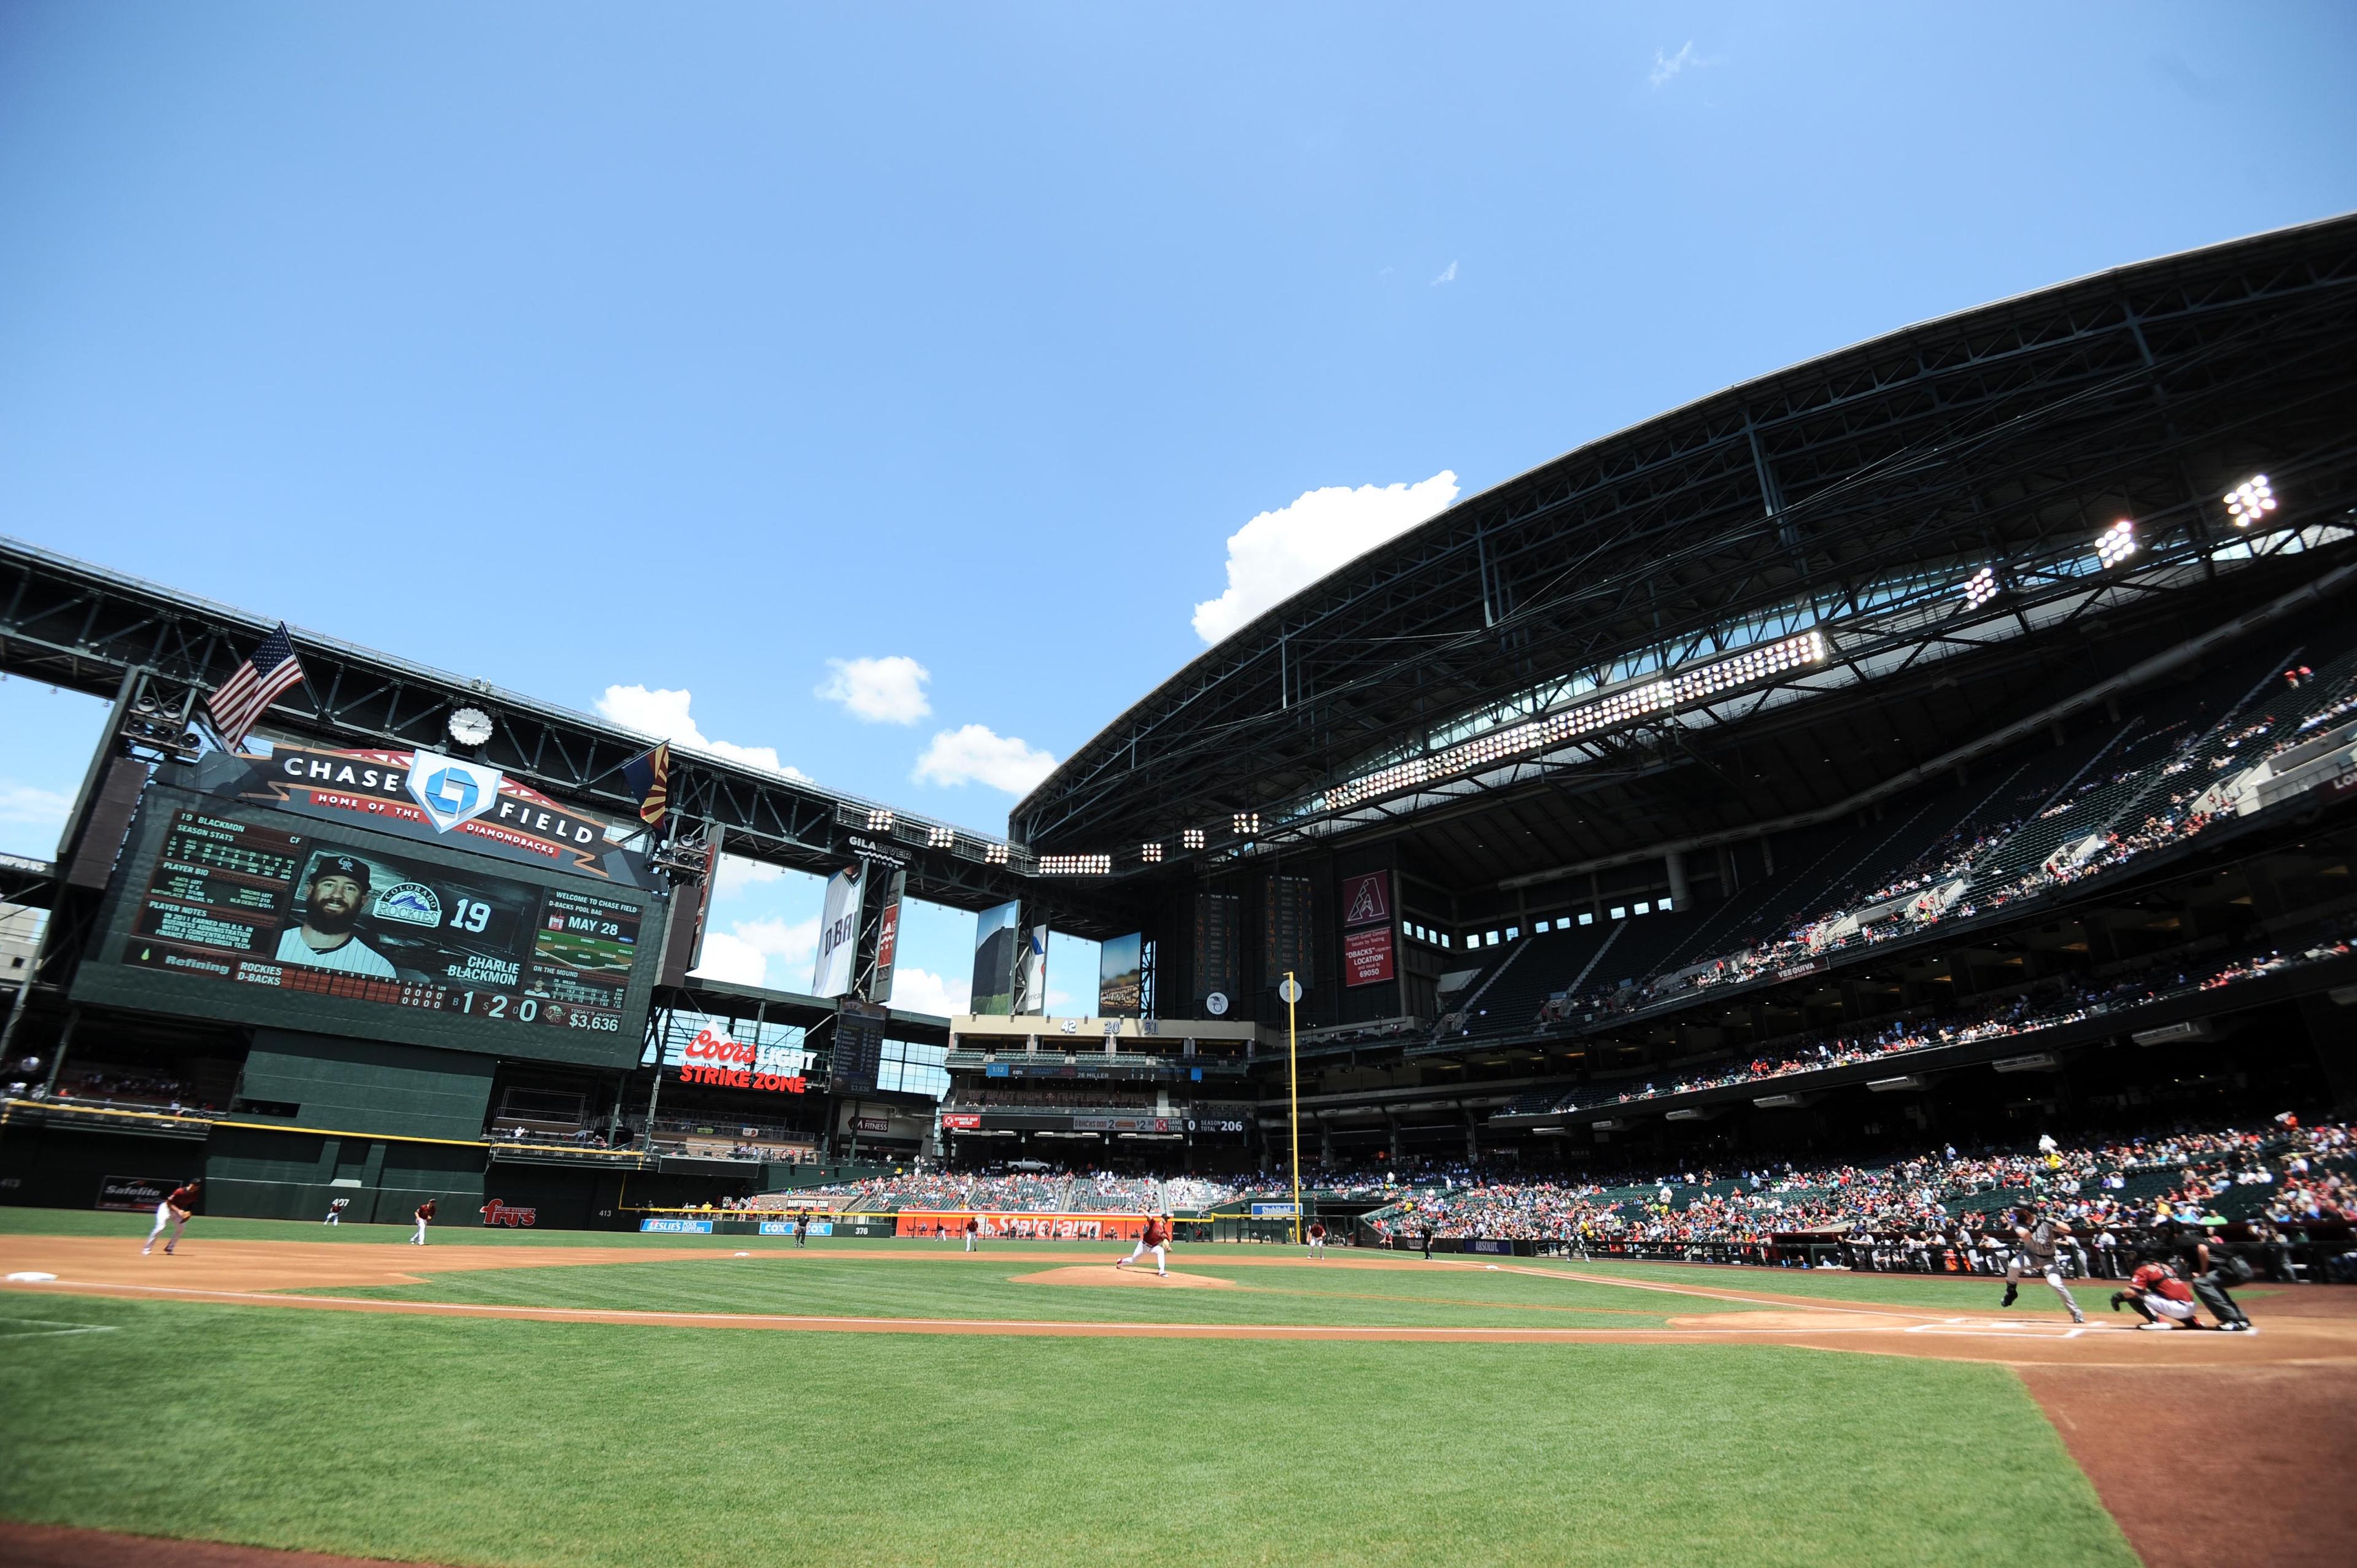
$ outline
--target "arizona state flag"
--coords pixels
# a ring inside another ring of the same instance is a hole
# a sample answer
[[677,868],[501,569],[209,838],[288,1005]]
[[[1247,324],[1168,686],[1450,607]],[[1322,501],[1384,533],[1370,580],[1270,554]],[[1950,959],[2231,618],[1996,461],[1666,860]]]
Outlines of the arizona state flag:
[[623,776],[626,787],[639,800],[638,816],[661,838],[667,819],[670,757],[667,741],[623,765]]

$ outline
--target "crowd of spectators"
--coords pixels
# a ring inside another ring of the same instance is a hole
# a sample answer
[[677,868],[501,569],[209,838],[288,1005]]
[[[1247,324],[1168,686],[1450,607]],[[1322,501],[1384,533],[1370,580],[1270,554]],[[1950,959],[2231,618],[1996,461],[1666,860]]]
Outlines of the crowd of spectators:
[[[185,1112],[216,1113],[222,1108],[200,1099],[188,1082],[170,1074],[150,1069],[102,1065],[69,1066],[61,1071],[55,1092],[56,1098],[168,1111],[176,1114]],[[42,1098],[47,1086],[30,1079],[6,1084],[10,1096]]]
[[1382,1238],[1484,1238],[1553,1242],[1577,1251],[1627,1242],[1755,1246],[1812,1233],[1846,1240],[1867,1266],[1911,1267],[1948,1251],[1968,1271],[2002,1270],[2010,1231],[2007,1215],[2032,1202],[2070,1224],[2092,1255],[2091,1273],[2133,1239],[2169,1228],[2248,1222],[2258,1231],[2357,1219],[2357,1183],[2350,1169],[2357,1146],[2345,1122],[2305,1126],[2287,1114],[2258,1129],[2186,1130],[2065,1145],[2049,1134],[2029,1148],[1960,1153],[1953,1144],[1889,1164],[1748,1169],[1722,1177],[1709,1169],[1634,1177],[1549,1180],[1485,1179],[1451,1190],[1415,1193],[1368,1219]]
[[[1921,854],[1879,886],[1848,892],[1833,910],[1789,917],[1781,934],[1674,974],[1545,999],[1535,1020],[1542,1028],[1567,1021],[1588,1023],[1627,1014],[1694,991],[1746,982],[1829,952],[1889,940],[1944,919],[1971,918],[2101,875],[2147,853],[2197,835],[2222,815],[2211,793],[2225,773],[2249,769],[2313,738],[2319,731],[2357,712],[2357,676],[2344,669],[2334,682],[2338,695],[2296,721],[2271,714],[2189,737],[2166,762],[2093,775],[2075,783],[2067,796],[1995,824],[1964,828]],[[2128,790],[2128,811],[2144,801],[2162,781],[2191,775],[2134,821],[2112,820],[2092,825],[2086,841],[2060,846],[2043,860],[1996,884],[1964,889],[1997,850],[2031,821],[2062,817],[2090,794],[2106,787]],[[1853,910],[1876,916],[1867,922],[1843,918]],[[2294,687],[2315,682],[2313,671]]]
[[1770,1053],[1629,1088],[1587,1088],[1566,1096],[1555,1108],[1568,1110],[1636,1101],[1876,1060],[1913,1051],[2026,1035],[2151,1004],[2170,997],[2188,996],[2355,951],[2345,920],[2319,929],[2306,945],[2290,953],[2272,945],[2196,966],[2176,958],[2102,981],[2050,979],[2035,983],[2019,993],[1995,998],[1947,1015],[1897,1020],[1869,1031],[1832,1034]]
[[845,1208],[880,1212],[907,1208],[968,1209],[1006,1213],[1178,1213],[1210,1208],[1237,1197],[1233,1188],[1216,1181],[1182,1176],[1167,1178],[1123,1175],[1103,1171],[1082,1173],[1023,1172],[1000,1168],[971,1171],[918,1170],[802,1190],[808,1195],[830,1197]]

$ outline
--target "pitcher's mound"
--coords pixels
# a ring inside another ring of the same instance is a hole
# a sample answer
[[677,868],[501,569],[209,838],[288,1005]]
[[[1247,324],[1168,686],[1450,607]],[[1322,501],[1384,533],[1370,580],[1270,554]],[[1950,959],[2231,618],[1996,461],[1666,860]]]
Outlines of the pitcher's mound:
[[1233,1282],[1221,1278],[1176,1273],[1158,1277],[1151,1269],[1117,1268],[1108,1263],[1055,1268],[1012,1277],[1012,1282],[1068,1286],[1145,1286],[1157,1288],[1233,1288]]

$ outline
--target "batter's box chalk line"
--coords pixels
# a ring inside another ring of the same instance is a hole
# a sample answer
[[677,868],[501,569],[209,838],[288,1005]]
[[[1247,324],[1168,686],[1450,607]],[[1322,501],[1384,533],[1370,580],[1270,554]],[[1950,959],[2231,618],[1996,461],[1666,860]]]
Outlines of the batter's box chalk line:
[[2002,1334],[2021,1337],[2075,1338],[2084,1331],[2082,1326],[2017,1319],[1981,1319],[1953,1317],[1909,1326],[1903,1332],[1924,1335],[1955,1334],[1960,1335]]

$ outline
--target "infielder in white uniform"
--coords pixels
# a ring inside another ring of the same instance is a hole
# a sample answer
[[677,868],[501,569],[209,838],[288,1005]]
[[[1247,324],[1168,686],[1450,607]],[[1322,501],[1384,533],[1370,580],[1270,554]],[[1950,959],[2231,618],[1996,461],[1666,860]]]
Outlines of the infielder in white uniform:
[[2072,1234],[2067,1225],[2044,1218],[2033,1208],[2022,1211],[2013,1230],[2018,1242],[2007,1264],[2007,1288],[2000,1305],[2010,1307],[2018,1298],[2019,1282],[2028,1273],[2040,1274],[2062,1301],[2074,1324],[2085,1324],[2085,1317],[2064,1282],[2057,1254],[2060,1244]]

